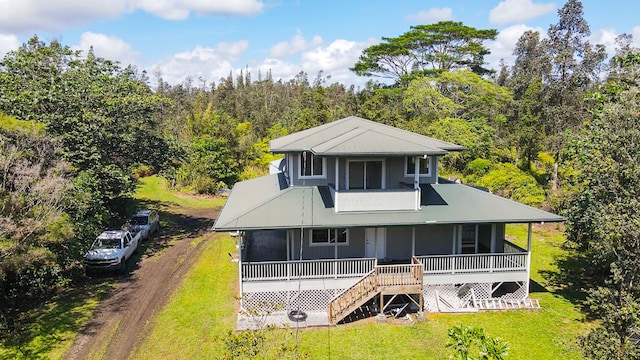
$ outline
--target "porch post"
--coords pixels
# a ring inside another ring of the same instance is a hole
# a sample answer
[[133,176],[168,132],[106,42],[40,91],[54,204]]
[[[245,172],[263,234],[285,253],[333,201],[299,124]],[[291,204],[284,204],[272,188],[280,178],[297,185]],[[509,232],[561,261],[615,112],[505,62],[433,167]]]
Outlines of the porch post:
[[243,309],[243,289],[242,268],[242,246],[244,234],[244,232],[240,232],[240,234],[237,238],[238,254],[238,265],[239,287],[239,293],[240,305],[240,309]]
[[286,233],[286,247],[287,257],[287,261],[290,261],[291,259],[291,255],[290,257],[291,252],[290,245],[290,230],[287,230]]
[[285,154],[286,158],[287,156],[288,163],[287,168],[288,166],[289,176],[289,187],[293,186],[294,172],[293,168],[294,162],[293,156],[289,155],[290,154]]
[[531,261],[531,256],[532,234],[532,223],[528,223],[528,228],[527,249],[527,297],[529,294],[529,287],[530,279],[531,265],[530,267]]
[[335,191],[338,191],[339,189],[339,159],[337,156],[335,159]]
[[420,157],[418,156],[416,156],[414,160],[414,189],[419,189],[419,173]]
[[496,224],[491,224],[491,240],[490,251],[491,253],[495,253],[496,251],[496,245],[497,241],[496,236]]
[[416,229],[414,225],[412,228],[412,247],[411,256],[414,257],[415,255],[415,245]]
[[435,183],[437,184],[439,183],[438,168],[438,160],[437,162],[438,157],[436,156],[432,156],[434,157],[430,157],[430,169],[432,165],[433,170],[434,168],[435,179]]

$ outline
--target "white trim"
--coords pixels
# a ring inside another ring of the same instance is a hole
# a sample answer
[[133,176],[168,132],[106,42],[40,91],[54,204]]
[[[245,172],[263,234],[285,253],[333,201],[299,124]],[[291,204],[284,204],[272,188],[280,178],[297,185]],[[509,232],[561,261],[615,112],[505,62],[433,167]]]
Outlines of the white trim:
[[[349,167],[351,162],[364,162],[365,164],[364,169],[365,173],[363,174],[364,180],[364,186],[366,186],[366,162],[378,162],[378,161],[382,163],[381,176],[381,189],[386,189],[386,159],[382,158],[369,158],[365,159],[357,158],[350,159],[346,159],[345,182],[345,190],[350,190],[349,177]],[[366,188],[363,190],[372,190]],[[358,190],[357,188],[352,190]]]
[[[308,236],[309,234],[308,241],[309,247],[316,247],[337,246],[348,246],[350,242],[350,234],[349,229],[345,228],[331,228],[329,229],[308,229]],[[346,235],[346,242],[339,242],[313,243],[313,231],[319,231],[323,230],[328,232],[329,231],[335,231],[339,229],[345,229]]]
[[289,185],[290,187],[293,186],[294,179],[294,175],[293,156],[290,155],[292,154],[287,154],[288,169],[289,175]]
[[[428,164],[428,173],[424,174],[420,172],[419,177],[423,178],[424,177],[431,177],[433,164],[432,158],[434,157],[430,156],[427,156],[427,158],[421,157],[409,156],[405,156],[403,162],[404,160],[404,177],[407,178],[413,178],[415,175],[415,169],[413,174],[408,173],[408,160],[409,158],[420,159],[420,161],[425,160],[427,160]],[[417,164],[414,160],[414,165]],[[415,165],[418,166],[420,165]]]
[[300,153],[299,152],[297,157],[298,159],[298,178],[301,179],[326,179],[327,177],[327,163],[326,158],[322,157],[318,157],[322,162],[322,174],[318,175],[310,175],[308,176],[302,175],[303,170],[302,159],[304,153],[307,152],[315,157],[317,156],[310,151],[304,151]]
[[337,156],[334,161],[335,161],[335,190],[338,191],[339,189],[339,159]]

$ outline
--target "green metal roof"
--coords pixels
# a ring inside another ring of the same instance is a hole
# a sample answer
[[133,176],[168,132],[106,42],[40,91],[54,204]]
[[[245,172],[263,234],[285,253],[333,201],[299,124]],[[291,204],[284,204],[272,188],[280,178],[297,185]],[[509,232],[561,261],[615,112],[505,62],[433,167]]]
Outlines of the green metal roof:
[[339,156],[354,155],[367,156],[390,155],[443,155],[450,151],[462,151],[463,147],[453,144],[354,116],[352,116],[272,140],[270,146],[272,152],[278,153],[310,151],[319,156]]
[[565,220],[560,216],[509,200],[482,190],[465,185],[452,183],[423,185],[421,211],[398,211],[334,212],[332,201],[327,188],[322,186],[301,186],[287,187],[282,173],[238,183],[233,189],[214,226],[215,231],[253,230],[264,229],[352,227],[412,225],[429,224],[498,223],[557,222]]

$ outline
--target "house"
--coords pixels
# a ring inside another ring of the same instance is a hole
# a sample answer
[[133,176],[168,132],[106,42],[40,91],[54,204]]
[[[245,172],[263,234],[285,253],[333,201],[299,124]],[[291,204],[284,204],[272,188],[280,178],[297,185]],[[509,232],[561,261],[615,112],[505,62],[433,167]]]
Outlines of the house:
[[[270,141],[271,152],[284,154],[279,173],[237,183],[215,223],[214,231],[238,232],[241,309],[261,312],[299,310],[306,311],[327,311],[330,323],[337,323],[371,301],[375,302],[379,311],[385,311],[399,296],[425,311],[474,311],[491,308],[535,307],[536,303],[528,298],[531,252],[531,223],[562,222],[562,217],[494,195],[484,190],[438,178],[438,160],[449,153],[464,150],[460,146],[364,119],[352,116]],[[505,239],[505,224],[522,223],[530,225],[527,248],[521,248]]]

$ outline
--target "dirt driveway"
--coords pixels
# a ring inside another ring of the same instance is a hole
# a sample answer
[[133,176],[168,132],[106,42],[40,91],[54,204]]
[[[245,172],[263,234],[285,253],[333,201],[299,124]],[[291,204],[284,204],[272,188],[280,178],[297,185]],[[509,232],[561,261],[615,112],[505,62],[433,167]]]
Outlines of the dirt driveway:
[[[141,256],[128,264],[128,274],[117,278],[117,283],[110,295],[101,302],[90,321],[78,334],[72,346],[65,355],[63,359],[127,359],[132,355],[150,330],[149,322],[165,305],[173,292],[182,282],[183,277],[198,257],[205,242],[214,235],[210,231],[219,209],[196,209],[180,208],[178,212],[164,209],[160,214],[164,226],[159,233],[143,244],[143,251]],[[200,236],[204,236],[206,241],[201,241],[194,247],[191,243]],[[99,277],[93,281],[102,281]]]

